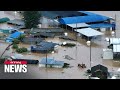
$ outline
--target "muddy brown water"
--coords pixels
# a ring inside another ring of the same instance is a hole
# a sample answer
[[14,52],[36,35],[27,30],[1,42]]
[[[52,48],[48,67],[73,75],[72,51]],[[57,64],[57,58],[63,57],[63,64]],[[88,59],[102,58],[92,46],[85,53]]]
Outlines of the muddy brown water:
[[[71,68],[58,69],[54,68],[42,68],[38,66],[40,65],[28,65],[28,72],[25,74],[20,73],[22,74],[16,73],[18,74],[12,74],[4,73],[3,70],[3,65],[0,65],[0,76],[1,80],[3,78],[12,79],[10,78],[17,79],[25,79],[23,78],[32,79],[49,79],[47,78],[54,79],[85,79],[89,78],[85,75],[85,71],[90,68],[90,49],[86,44],[86,40],[82,39],[79,37],[77,38],[78,42],[74,41],[72,41],[60,39],[56,37],[57,38],[49,38],[45,40],[50,41],[57,43],[59,43],[68,42],[77,44],[77,46],[71,48],[67,47],[69,48],[59,46],[57,49],[59,51],[54,53],[48,54],[48,58],[53,58],[56,60],[64,61],[65,62],[70,64]],[[103,60],[101,57],[102,53],[102,49],[107,47],[107,43],[105,40],[106,37],[112,37],[109,30],[105,32],[102,33],[106,33],[103,36],[96,39],[92,41],[91,56],[91,61],[92,59],[91,65],[93,66],[99,64],[101,64],[108,67],[109,71],[114,70],[112,69],[116,70],[120,67],[120,63],[112,60]],[[34,59],[41,60],[44,56],[45,58],[45,54],[37,53],[30,53],[32,54],[26,53],[28,54],[23,54],[24,56],[23,58],[30,59]],[[9,44],[2,42],[4,41],[0,41],[0,54],[2,53],[5,48]],[[83,69],[77,67],[77,66],[79,63],[83,63],[86,64],[87,68]],[[64,31],[67,32],[68,32],[68,36],[76,39],[75,34],[76,33],[70,32],[67,30]],[[3,55],[12,55],[12,53],[10,53],[14,50],[10,49],[9,51],[5,51],[7,52]],[[30,46],[31,45],[23,44],[19,44],[20,47],[24,47],[29,48]],[[65,59],[65,55],[68,55],[74,59],[75,60],[69,60]],[[115,12],[116,13],[119,15],[120,12]],[[120,33],[120,31],[118,30],[116,31],[119,33]],[[118,34],[117,35],[118,38],[120,34]],[[114,12],[113,10],[112,13],[114,13]],[[103,15],[105,13],[104,11]],[[97,11],[96,13],[98,13]],[[101,11],[100,13],[102,13]],[[107,11],[106,12],[107,14]]]

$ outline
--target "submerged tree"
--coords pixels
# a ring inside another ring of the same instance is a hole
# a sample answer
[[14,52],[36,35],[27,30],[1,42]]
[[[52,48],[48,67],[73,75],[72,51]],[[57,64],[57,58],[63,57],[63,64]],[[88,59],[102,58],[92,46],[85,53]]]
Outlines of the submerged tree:
[[25,23],[25,27],[30,29],[31,28],[37,28],[37,27],[40,22],[40,20],[41,16],[40,11],[25,11],[21,14],[23,14],[23,19]]

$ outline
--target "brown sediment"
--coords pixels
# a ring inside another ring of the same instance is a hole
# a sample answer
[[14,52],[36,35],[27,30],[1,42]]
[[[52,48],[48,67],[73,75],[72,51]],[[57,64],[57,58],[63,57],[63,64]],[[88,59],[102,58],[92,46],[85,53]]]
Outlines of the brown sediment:
[[[54,58],[56,60],[60,60],[70,64],[70,66],[72,66],[74,67],[62,69],[48,68],[42,68],[37,65],[30,65],[28,66],[29,74],[33,76],[27,78],[42,78],[59,79],[87,79],[88,77],[84,75],[86,70],[90,68],[90,48],[87,46],[86,41],[85,39],[81,39],[79,36],[77,39],[77,41],[78,39],[77,46],[71,48],[67,48],[59,46],[58,48],[58,52],[53,54],[48,54],[48,58]],[[106,37],[111,37],[110,31],[106,31],[104,35],[100,38],[98,38],[92,41],[91,56],[91,61],[92,61],[91,65],[93,66],[99,64],[101,64],[108,67],[109,70],[115,69],[115,70],[120,67],[120,63],[116,62],[112,60],[104,60],[101,58],[102,50],[102,49],[107,47],[107,42],[105,40]],[[30,54],[22,54],[25,56],[22,58],[31,59],[35,59],[40,60],[47,55],[39,53],[32,53]],[[76,45],[76,41],[62,40],[64,39],[54,38],[48,38],[47,41],[50,41],[58,43],[66,42],[75,43]],[[2,52],[8,44],[4,43],[1,42],[0,49],[0,55]],[[76,39],[75,34],[74,32],[69,32],[71,31],[67,30],[64,32],[68,32],[68,36],[73,38]],[[86,67],[85,69],[78,68],[77,65],[83,63],[87,66]],[[72,58],[74,58],[74,60],[68,60],[63,57],[66,55],[68,55]],[[24,47],[29,48],[30,46],[31,45],[23,44],[19,44],[20,47]],[[13,51],[12,50],[11,48],[9,52],[8,50],[5,54],[6,55],[11,55],[9,54]],[[19,75],[21,79],[23,77]],[[119,29],[117,32],[120,33]],[[117,34],[119,38],[119,36],[120,34]],[[120,15],[119,13],[118,15]]]

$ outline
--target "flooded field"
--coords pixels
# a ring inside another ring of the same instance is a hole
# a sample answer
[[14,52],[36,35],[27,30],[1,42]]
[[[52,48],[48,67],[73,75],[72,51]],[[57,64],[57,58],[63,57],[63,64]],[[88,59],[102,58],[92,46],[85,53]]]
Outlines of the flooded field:
[[[70,48],[63,47],[59,46],[57,49],[57,52],[48,54],[49,59],[50,58],[55,58],[53,59],[63,61],[70,64],[71,68],[58,69],[54,68],[42,68],[38,66],[40,65],[28,65],[28,72],[25,74],[18,74],[20,73],[14,74],[8,74],[3,72],[3,65],[0,65],[0,78],[13,78],[20,79],[24,78],[29,79],[85,79],[89,78],[85,75],[85,71],[90,68],[90,47],[87,46],[86,41],[85,39],[81,39],[80,37],[77,37],[78,42],[74,41],[72,41],[60,39],[56,37],[57,38],[49,38],[45,40],[50,41],[57,43],[59,43],[68,42],[77,44],[77,46]],[[120,67],[120,63],[113,60],[103,60],[101,57],[102,53],[102,49],[107,47],[108,46],[106,41],[105,40],[106,37],[112,37],[110,33],[110,31],[105,31],[107,32],[103,32],[104,34],[103,36],[93,40],[92,42],[91,55],[91,61],[92,59],[91,65],[93,66],[99,64],[101,64],[108,67],[109,71],[114,70],[112,69],[116,70]],[[45,58],[45,54],[37,53],[27,53],[21,58],[32,59],[41,60],[44,56]],[[117,11],[110,11],[112,12],[106,11],[105,12],[99,11],[101,12],[94,11],[90,11],[92,12],[101,14],[113,17],[115,15],[112,15],[116,13],[117,17],[120,16],[120,11],[116,12]],[[3,51],[4,51],[5,47],[7,47],[8,44],[7,44],[2,41],[0,41],[0,56]],[[78,68],[77,65],[80,63],[82,63],[86,64],[87,68],[83,69]],[[76,38],[75,35],[75,33],[67,31],[69,37]],[[20,47],[24,47],[29,48],[30,46],[31,45],[23,44],[19,44]],[[117,37],[120,37],[120,32],[119,30],[120,26],[118,23],[117,26],[118,24],[117,29],[118,27],[117,33]],[[5,55],[12,55],[12,49],[11,49],[4,54]],[[65,59],[65,55],[69,55],[69,56],[74,59],[72,60]],[[117,24],[120,20],[120,18],[119,17]],[[1,24],[0,26],[1,28]]]

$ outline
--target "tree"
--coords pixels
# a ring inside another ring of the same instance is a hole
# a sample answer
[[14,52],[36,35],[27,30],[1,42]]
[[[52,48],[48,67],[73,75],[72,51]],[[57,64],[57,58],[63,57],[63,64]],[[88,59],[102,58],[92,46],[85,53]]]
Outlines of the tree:
[[17,44],[13,44],[12,48],[14,49],[18,49],[18,45]]
[[16,39],[15,38],[12,42],[14,43],[12,44],[19,44],[20,42],[20,40]]
[[24,11],[23,14],[24,19],[23,17],[23,19],[25,23],[26,28],[30,28],[29,29],[33,28],[37,28],[37,27],[40,22],[41,15],[39,11]]
[[25,35],[21,35],[18,37],[18,41],[19,40],[22,42],[25,37]]

